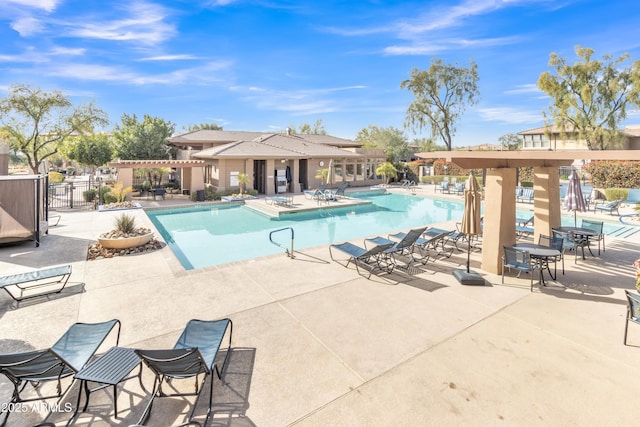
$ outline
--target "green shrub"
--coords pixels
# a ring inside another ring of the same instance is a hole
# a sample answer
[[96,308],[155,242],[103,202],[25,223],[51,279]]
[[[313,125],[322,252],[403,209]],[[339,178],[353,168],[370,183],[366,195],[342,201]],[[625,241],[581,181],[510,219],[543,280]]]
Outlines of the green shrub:
[[49,183],[54,184],[58,183],[62,183],[64,180],[64,175],[58,172],[53,171],[48,173]]
[[[100,187],[99,188],[99,203],[101,204],[112,203],[106,201],[106,195],[110,193],[111,191],[111,187],[107,186],[102,186]],[[112,198],[115,200],[115,197]]]
[[591,181],[594,187],[599,188],[640,188],[640,162],[636,161],[594,161],[583,166],[583,171],[590,175]]
[[90,202],[94,201],[97,193],[98,192],[94,189],[88,189],[82,193],[84,201],[86,202]]
[[533,182],[531,181],[521,181],[520,184],[521,187],[528,188],[533,188]]
[[523,180],[524,182],[528,181],[533,182],[533,167],[520,167],[522,168],[518,168],[518,180],[519,180],[521,184],[519,185],[523,186],[522,184]]
[[118,199],[116,195],[115,196],[112,192],[108,192],[102,195],[104,200],[103,204],[117,203],[118,201]]
[[629,191],[628,189],[618,188],[609,188],[605,189],[605,195],[607,200],[610,201],[617,200],[619,199],[626,200],[628,196]]

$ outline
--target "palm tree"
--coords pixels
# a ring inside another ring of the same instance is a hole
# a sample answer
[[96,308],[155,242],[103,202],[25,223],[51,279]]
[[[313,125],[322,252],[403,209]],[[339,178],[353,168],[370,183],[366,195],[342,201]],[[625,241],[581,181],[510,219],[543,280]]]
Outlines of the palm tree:
[[237,177],[238,182],[240,185],[240,195],[243,195],[243,192],[246,187],[250,182],[251,181],[249,175],[244,173],[240,173]]
[[393,164],[389,162],[385,162],[377,167],[376,170],[376,174],[378,175],[382,175],[385,181],[385,184],[388,184],[388,181],[390,177],[396,178],[397,176],[397,170],[393,165]]
[[315,177],[316,179],[320,179],[322,184],[326,184],[328,179],[329,173],[329,168],[327,168],[317,169]]

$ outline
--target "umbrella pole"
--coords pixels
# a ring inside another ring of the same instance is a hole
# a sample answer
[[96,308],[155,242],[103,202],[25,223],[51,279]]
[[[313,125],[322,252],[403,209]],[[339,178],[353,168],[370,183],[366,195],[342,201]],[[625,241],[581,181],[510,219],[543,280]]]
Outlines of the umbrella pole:
[[467,269],[467,273],[471,272],[470,271],[470,261],[471,243],[470,237],[471,236],[467,235],[468,245],[467,263],[466,265]]

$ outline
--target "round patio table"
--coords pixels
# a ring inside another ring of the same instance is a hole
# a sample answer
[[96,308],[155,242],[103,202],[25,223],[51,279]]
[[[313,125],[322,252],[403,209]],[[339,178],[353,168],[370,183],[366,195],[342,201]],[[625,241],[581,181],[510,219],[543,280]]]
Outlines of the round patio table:
[[[562,233],[572,234],[579,237],[586,239],[587,244],[587,248],[592,256],[595,256],[591,250],[590,243],[590,238],[598,236],[599,234],[593,230],[581,227],[576,227],[565,226],[555,229]],[[584,249],[583,252],[583,259],[585,259],[584,254]]]
[[556,280],[557,275],[552,274],[549,265],[549,260],[554,258],[554,262],[557,257],[561,256],[561,252],[557,249],[542,245],[531,243],[520,243],[513,246],[514,248],[527,251],[533,260],[534,258],[540,267],[540,279],[539,281],[544,287],[545,283],[543,272],[543,268],[545,265],[550,276],[554,280]]

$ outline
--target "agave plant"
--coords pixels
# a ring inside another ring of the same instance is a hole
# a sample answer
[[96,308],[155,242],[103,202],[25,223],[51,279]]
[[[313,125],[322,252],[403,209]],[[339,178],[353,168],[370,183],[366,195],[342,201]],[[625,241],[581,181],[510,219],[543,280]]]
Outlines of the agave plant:
[[116,230],[124,234],[130,234],[134,233],[136,229],[135,218],[133,215],[128,215],[123,213],[115,219]]

